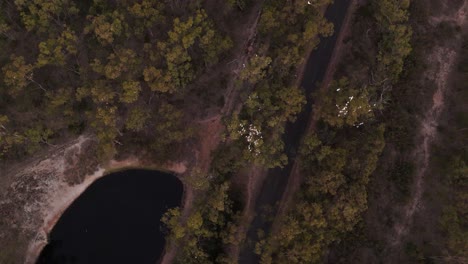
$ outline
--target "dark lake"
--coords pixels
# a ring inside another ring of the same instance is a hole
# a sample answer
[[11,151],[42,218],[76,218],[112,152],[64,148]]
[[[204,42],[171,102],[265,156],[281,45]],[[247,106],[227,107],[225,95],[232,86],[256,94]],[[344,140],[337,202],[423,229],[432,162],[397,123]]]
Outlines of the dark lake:
[[155,264],[158,260],[164,248],[164,236],[162,232],[160,219],[167,209],[180,205],[183,189],[182,183],[173,175],[157,171],[141,170],[127,170],[108,175],[96,181],[80,195],[64,213],[51,232],[49,242],[40,255],[37,264],[66,264],[70,263],[103,264],[109,263],[116,264],[128,264],[133,263],[144,264],[148,263]]

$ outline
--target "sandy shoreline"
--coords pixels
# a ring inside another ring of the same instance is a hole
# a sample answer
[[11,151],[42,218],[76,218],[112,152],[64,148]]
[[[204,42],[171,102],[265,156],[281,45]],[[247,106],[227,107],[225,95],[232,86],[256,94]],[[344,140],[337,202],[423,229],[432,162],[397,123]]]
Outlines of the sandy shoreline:
[[[67,208],[96,180],[115,171],[134,168],[159,170],[172,173],[179,176],[186,171],[186,164],[182,162],[176,163],[168,163],[163,165],[143,164],[138,158],[134,157],[119,161],[113,160],[104,165],[95,166],[94,172],[86,174],[78,184],[70,183],[66,176],[67,171],[73,170],[79,166],[87,166],[76,161],[82,156],[88,155],[86,145],[93,139],[82,136],[70,142],[66,147],[51,151],[51,155],[32,163],[28,166],[14,172],[12,183],[6,191],[6,199],[0,203],[0,209],[10,212],[8,220],[10,226],[18,228],[29,240],[24,256],[24,264],[34,264],[42,250],[47,244],[48,235]],[[0,237],[0,243],[8,245],[7,236]]]

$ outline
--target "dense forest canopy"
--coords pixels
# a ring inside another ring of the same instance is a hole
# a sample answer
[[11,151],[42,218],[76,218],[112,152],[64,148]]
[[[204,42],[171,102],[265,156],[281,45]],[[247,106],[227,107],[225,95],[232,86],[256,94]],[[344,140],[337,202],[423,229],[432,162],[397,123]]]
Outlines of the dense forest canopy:
[[[260,263],[323,263],[328,254],[346,261],[358,243],[369,243],[361,233],[366,223],[362,218],[375,191],[370,187],[377,171],[392,182],[393,194],[403,200],[409,196],[414,164],[408,160],[416,142],[415,124],[424,107],[417,100],[430,102],[433,87],[421,87],[421,76],[428,66],[423,63],[424,51],[437,42],[427,37],[429,16],[417,9],[427,4],[422,0],[378,0],[360,1],[351,23],[349,37],[339,44],[345,46],[329,86],[317,84],[318,89],[310,96],[298,83],[307,56],[323,38],[334,34],[334,25],[323,16],[331,0],[295,1],[273,0],[260,1],[248,0],[209,1],[97,0],[0,0],[0,163],[16,162],[82,135],[88,135],[96,141],[96,158],[105,163],[128,150],[148,154],[156,162],[164,162],[177,155],[177,150],[185,147],[188,154],[196,156],[200,124],[206,121],[219,121],[219,138],[212,137],[214,149],[203,166],[192,157],[186,173],[181,178],[193,197],[191,208],[172,208],[161,218],[169,246],[176,249],[175,263],[236,263],[239,248],[252,248]],[[443,186],[454,193],[444,195],[453,205],[443,205],[439,229],[446,233],[445,252],[462,255],[467,239],[463,237],[466,217],[465,199],[467,150],[463,147],[466,115],[463,107],[452,106],[457,116],[447,122],[456,129],[437,128],[446,134],[437,147],[448,156],[437,160],[434,171],[448,175]],[[275,232],[255,230],[256,236],[246,237],[251,216],[246,213],[246,193],[252,178],[268,170],[287,167],[297,168],[299,186],[286,210],[256,212]],[[284,138],[287,123],[295,121],[308,103],[312,110],[308,131],[301,136],[300,145],[288,159]],[[458,77],[466,83],[468,45],[465,39]],[[450,37],[441,25],[439,38]],[[238,179],[251,172],[247,184]],[[416,255],[420,252],[409,246],[409,251]],[[466,97],[461,87],[456,93]],[[462,32],[455,27],[451,34]]]
[[[410,41],[411,30],[407,24],[409,1],[383,1],[372,1],[360,9],[368,12],[369,16],[358,17],[354,25],[357,32],[367,25],[371,25],[373,41],[369,44],[354,40],[352,58],[346,66],[350,66],[325,88],[315,94],[314,110],[317,117],[316,128],[304,136],[299,153],[300,170],[304,177],[300,192],[295,196],[294,205],[285,215],[281,216],[278,231],[258,240],[255,252],[260,255],[261,263],[321,263],[330,245],[339,241],[347,234],[355,229],[367,207],[368,183],[386,143],[385,131],[387,125],[381,114],[386,107],[385,102],[391,98],[388,92],[397,81],[403,69],[403,63],[411,51]],[[368,78],[369,71],[373,79],[369,83]],[[367,72],[363,75],[358,74],[363,70]],[[352,37],[359,38],[360,34]]]
[[75,134],[92,133],[97,136],[99,143],[99,154],[102,159],[113,157],[118,145],[127,138],[137,139],[141,143],[149,143],[154,152],[165,154],[167,146],[185,140],[192,133],[183,124],[187,117],[182,105],[176,101],[190,93],[190,85],[207,69],[225,58],[233,44],[228,35],[220,31],[201,5],[189,3],[179,6],[175,3],[145,0],[139,1],[74,1],[68,0],[46,1],[8,1],[0,1],[0,46],[3,52],[0,56],[0,112],[1,122],[0,147],[2,158],[18,158],[35,152],[43,146],[55,144],[65,137]]

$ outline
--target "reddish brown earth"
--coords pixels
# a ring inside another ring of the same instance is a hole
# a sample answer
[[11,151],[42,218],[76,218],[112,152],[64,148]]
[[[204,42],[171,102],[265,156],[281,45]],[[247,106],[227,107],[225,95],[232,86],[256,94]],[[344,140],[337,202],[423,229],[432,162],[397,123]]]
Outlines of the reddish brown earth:
[[[260,14],[261,1],[260,0],[252,10],[246,22],[249,26],[247,30],[243,29],[240,35],[238,42],[242,44],[236,52],[239,55],[231,62],[226,67],[230,72],[230,76],[224,97],[225,102],[223,107],[216,115],[198,121],[198,132],[197,141],[195,149],[195,163],[192,169],[196,169],[203,175],[209,176],[209,171],[213,158],[212,154],[221,142],[221,135],[225,128],[221,117],[228,116],[239,107],[238,97],[240,89],[234,84],[242,67],[248,60],[251,55],[245,52],[248,44],[255,38],[257,25]],[[195,190],[186,184],[184,186],[184,194],[182,210],[182,217],[187,217],[193,209],[193,203],[194,199],[197,194]],[[177,252],[177,248],[173,245],[167,245],[161,260],[161,264],[169,264],[173,262]]]

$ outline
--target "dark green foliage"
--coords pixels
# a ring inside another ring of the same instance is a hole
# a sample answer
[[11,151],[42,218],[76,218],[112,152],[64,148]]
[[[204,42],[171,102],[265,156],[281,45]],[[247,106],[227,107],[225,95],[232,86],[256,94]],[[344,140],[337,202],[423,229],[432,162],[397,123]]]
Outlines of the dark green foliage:
[[397,161],[392,169],[388,174],[390,176],[390,180],[394,182],[395,186],[398,188],[399,192],[397,196],[398,198],[406,201],[409,198],[412,184],[413,182],[414,166],[412,162],[404,161]]
[[[301,191],[296,195],[294,205],[281,220],[279,231],[257,244],[257,252],[261,257],[262,263],[321,263],[328,248],[332,243],[339,241],[354,229],[361,220],[362,215],[367,209],[367,190],[370,178],[376,167],[386,142],[386,120],[378,113],[387,107],[388,93],[393,84],[397,83],[403,69],[404,62],[411,49],[409,44],[411,31],[407,25],[409,1],[378,0],[360,10],[367,15],[363,19],[377,30],[370,48],[363,46],[367,44],[356,39],[354,56],[360,56],[355,61],[370,69],[371,75],[371,83],[367,72],[361,76],[355,64],[343,73],[344,77],[332,82],[328,89],[320,92],[316,97],[316,105],[315,110],[318,114],[318,123],[314,133],[308,135],[303,139],[300,151],[300,162],[305,179],[301,187]],[[400,182],[410,177],[411,168],[403,163],[395,173]],[[281,26],[267,16],[268,28],[276,28]],[[369,51],[376,50],[376,56],[368,56]]]
[[313,134],[306,137],[300,151],[302,168],[302,172],[305,176],[301,191],[296,197],[296,202],[294,206],[282,220],[281,228],[277,234],[270,234],[269,242],[259,243],[258,250],[262,258],[262,263],[282,263],[286,262],[299,263],[314,263],[319,262],[328,246],[354,228],[358,223],[361,215],[367,208],[367,192],[366,188],[371,174],[377,165],[378,158],[384,146],[384,126],[376,124],[367,124],[360,133],[349,132],[330,139],[325,139]]
[[283,152],[284,144],[281,137],[283,133],[286,122],[294,121],[297,115],[305,104],[306,100],[303,90],[294,86],[295,77],[298,65],[303,61],[307,50],[314,47],[318,42],[318,37],[330,35],[333,27],[322,15],[321,8],[330,2],[329,0],[317,1],[312,5],[300,1],[283,3],[285,1],[269,1],[264,5],[258,26],[261,36],[260,41],[256,44],[259,48],[259,53],[252,56],[239,74],[239,78],[249,89],[245,104],[239,114],[235,114],[227,123],[229,139],[235,140],[235,144],[242,149],[240,157],[247,161],[251,161],[269,168],[284,166],[287,162],[287,157]]
[[24,153],[32,153],[44,146],[58,142],[70,133],[91,132],[98,137],[101,157],[106,160],[116,154],[116,147],[123,142],[132,142],[129,136],[138,138],[135,142],[148,146],[158,155],[168,151],[168,145],[179,143],[191,136],[191,129],[187,128],[186,105],[173,105],[175,95],[167,94],[177,92],[177,98],[189,92],[184,87],[196,80],[205,69],[218,63],[222,57],[232,46],[231,40],[217,30],[216,26],[203,9],[188,9],[182,14],[174,13],[162,3],[151,1],[93,1],[86,3],[70,0],[32,1],[1,1],[0,32],[0,46],[4,52],[0,56],[0,89],[2,125],[0,148],[3,158],[21,158]]
[[320,116],[328,125],[336,127],[349,126],[359,126],[365,123],[370,118],[373,116],[372,107],[370,103],[369,92],[364,88],[359,89],[359,88],[350,87],[348,79],[344,78],[332,82],[328,88],[328,91],[323,91],[316,96],[320,99],[320,105],[316,109],[316,110]]
[[199,197],[191,214],[187,218],[182,218],[179,209],[171,209],[164,215],[162,219],[169,231],[168,238],[170,242],[175,243],[180,248],[175,263],[230,263],[224,254],[224,248],[228,245],[236,243],[236,228],[234,223],[239,212],[235,209],[233,201],[230,197],[231,193],[229,184],[225,182],[210,186],[206,196]]

